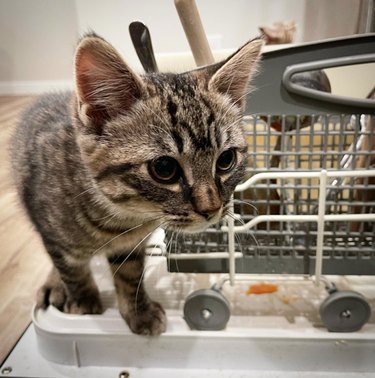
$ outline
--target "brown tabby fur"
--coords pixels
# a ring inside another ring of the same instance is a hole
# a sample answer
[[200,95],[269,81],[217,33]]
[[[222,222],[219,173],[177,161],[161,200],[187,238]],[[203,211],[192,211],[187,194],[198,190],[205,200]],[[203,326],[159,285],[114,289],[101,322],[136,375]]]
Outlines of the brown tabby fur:
[[[110,44],[95,34],[89,34],[82,39],[77,48],[75,63],[76,93],[51,94],[40,97],[24,114],[12,140],[12,162],[19,195],[53,262],[54,268],[45,284],[38,292],[38,305],[44,308],[51,304],[68,313],[85,314],[100,314],[103,310],[98,291],[89,268],[90,259],[97,253],[104,253],[110,263],[118,296],[119,311],[133,332],[140,334],[156,335],[166,330],[165,313],[161,306],[149,298],[142,285],[145,245],[151,233],[159,226],[190,232],[202,230],[222,217],[234,188],[243,177],[246,158],[246,144],[239,123],[250,76],[254,73],[262,43],[259,39],[249,42],[224,62],[182,74],[155,74],[140,76],[130,69]],[[150,163],[162,156],[170,156],[178,162],[182,175],[176,183],[162,183],[154,179],[150,172]],[[236,157],[234,166],[227,172],[218,174],[216,162],[221,153],[232,148]]]

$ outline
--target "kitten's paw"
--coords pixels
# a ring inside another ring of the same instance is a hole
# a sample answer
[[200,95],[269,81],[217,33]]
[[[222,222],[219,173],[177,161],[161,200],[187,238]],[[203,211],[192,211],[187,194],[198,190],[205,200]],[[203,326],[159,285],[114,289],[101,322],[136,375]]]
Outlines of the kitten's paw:
[[166,315],[164,310],[160,304],[156,302],[151,302],[147,305],[142,305],[142,309],[138,309],[138,311],[134,308],[131,312],[125,315],[122,314],[132,332],[142,335],[148,335],[155,336],[160,334],[166,331]]
[[83,315],[84,314],[103,314],[103,307],[99,295],[98,291],[93,289],[86,293],[82,297],[78,298],[68,298],[64,305],[64,312],[66,313]]
[[60,278],[59,274],[53,269],[47,278],[46,282],[44,284],[38,291],[36,300],[38,308],[46,309],[49,305],[52,305],[61,311],[63,311],[65,303],[67,299],[66,289],[63,283]]
[[74,297],[68,293],[65,285],[61,279],[59,274],[54,268],[49,275],[44,285],[37,291],[37,307],[45,309],[50,305],[52,305],[62,312],[73,314],[99,314],[103,313],[103,309],[97,288],[96,287],[92,287],[79,295]]

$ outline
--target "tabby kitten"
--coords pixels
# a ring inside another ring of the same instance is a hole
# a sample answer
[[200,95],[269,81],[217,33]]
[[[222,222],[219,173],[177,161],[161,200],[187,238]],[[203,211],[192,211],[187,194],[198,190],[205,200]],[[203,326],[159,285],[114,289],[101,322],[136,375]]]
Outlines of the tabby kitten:
[[52,305],[65,312],[75,314],[99,314],[103,312],[98,290],[89,268],[90,259],[98,253],[105,253],[112,269],[120,313],[135,334],[160,335],[166,328],[165,312],[162,307],[148,297],[141,282],[144,265],[144,250],[148,238],[157,227],[193,232],[199,231],[216,222],[224,215],[232,192],[243,176],[247,149],[242,130],[239,124],[250,77],[254,73],[262,43],[259,39],[249,42],[225,61],[183,74],[152,74],[141,76],[130,69],[111,45],[95,34],[88,34],[78,44],[75,60],[75,93],[43,95],[24,113],[12,141],[12,160],[19,195],[55,266],[38,294],[36,303],[43,308]]

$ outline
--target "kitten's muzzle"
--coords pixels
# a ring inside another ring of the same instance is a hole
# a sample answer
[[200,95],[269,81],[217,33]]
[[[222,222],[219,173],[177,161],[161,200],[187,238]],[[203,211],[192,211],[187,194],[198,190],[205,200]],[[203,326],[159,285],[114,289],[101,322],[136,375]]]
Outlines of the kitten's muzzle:
[[220,207],[216,209],[209,212],[203,213],[198,214],[203,217],[205,226],[203,227],[207,227],[208,226],[216,223],[219,222],[222,217],[223,213],[223,206],[220,206]]
[[213,182],[205,185],[196,186],[192,191],[192,196],[191,201],[195,212],[203,217],[207,221],[212,220],[219,212],[220,214],[223,204],[216,186]]
[[212,210],[205,212],[198,212],[198,214],[202,216],[208,221],[212,220],[220,211],[221,210],[221,206],[217,209]]

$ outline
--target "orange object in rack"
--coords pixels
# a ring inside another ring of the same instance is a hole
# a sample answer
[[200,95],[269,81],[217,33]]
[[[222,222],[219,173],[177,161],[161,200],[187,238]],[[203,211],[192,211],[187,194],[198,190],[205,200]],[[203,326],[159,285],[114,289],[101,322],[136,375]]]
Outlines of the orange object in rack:
[[254,284],[249,286],[248,290],[246,292],[247,295],[251,295],[254,294],[258,295],[263,294],[268,294],[276,292],[278,290],[278,286],[274,284],[260,283],[258,284]]

